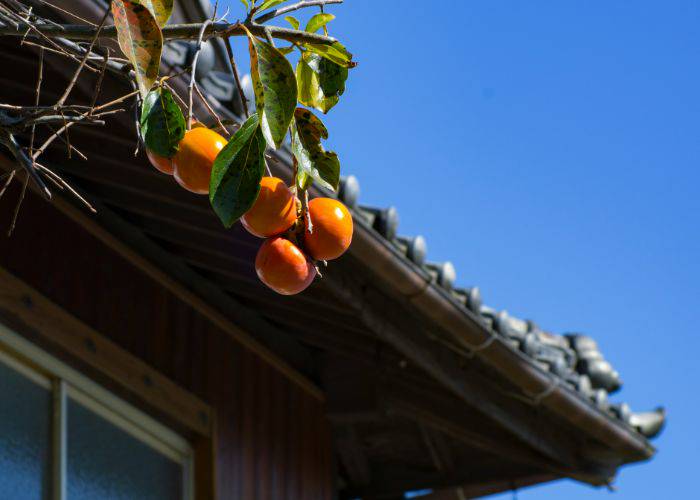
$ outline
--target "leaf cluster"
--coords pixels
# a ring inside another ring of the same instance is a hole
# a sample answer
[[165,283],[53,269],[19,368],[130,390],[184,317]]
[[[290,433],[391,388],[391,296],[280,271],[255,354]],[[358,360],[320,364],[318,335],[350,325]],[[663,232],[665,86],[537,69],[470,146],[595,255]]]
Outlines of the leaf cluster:
[[[307,108],[298,107],[298,103],[326,114],[337,104],[344,92],[349,69],[355,66],[351,55],[340,42],[326,44],[300,42],[280,49],[252,34],[243,23],[249,41],[250,73],[255,99],[255,113],[239,128],[216,158],[211,174],[209,197],[212,208],[225,226],[229,227],[251,207],[257,198],[265,168],[265,151],[282,147],[289,130],[296,171],[295,188],[303,192],[315,182],[329,190],[337,190],[340,176],[340,162],[335,152],[325,150],[321,142],[328,137],[328,131],[320,119]],[[173,157],[185,133],[186,125],[182,111],[167,88],[156,84],[163,42],[161,30],[172,14],[173,0],[112,0],[112,9],[121,49],[134,67],[138,88],[143,100],[140,120],[141,136],[147,148],[160,156]],[[327,34],[327,26],[336,16],[322,12],[311,17],[303,31],[314,34],[321,29]],[[286,0],[266,0],[257,6],[255,1],[241,0],[250,15],[281,5]],[[300,56],[295,69],[285,55],[298,48]],[[286,19],[296,31],[301,23],[295,18],[287,15]]]

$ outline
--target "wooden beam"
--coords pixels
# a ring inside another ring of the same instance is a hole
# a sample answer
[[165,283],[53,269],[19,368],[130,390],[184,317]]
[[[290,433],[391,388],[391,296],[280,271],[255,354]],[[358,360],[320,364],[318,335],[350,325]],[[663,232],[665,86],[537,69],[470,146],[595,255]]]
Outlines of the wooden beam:
[[[114,251],[208,319],[225,333],[256,354],[317,400],[324,400],[323,392],[310,380],[269,348],[234,323],[222,311],[232,315],[245,328],[264,338],[266,343],[296,358],[304,357],[309,354],[300,345],[291,343],[288,336],[280,335],[274,326],[190,269],[187,265],[161,248],[132,225],[94,199],[89,200],[98,211],[96,215],[89,215],[64,199],[60,193],[56,193],[51,204]],[[13,162],[0,154],[0,164],[6,171],[15,166]],[[306,359],[300,359],[299,363],[305,363]]]
[[[396,311],[397,304],[393,303],[377,289],[362,287],[356,277],[330,268],[324,275],[334,294],[355,310],[365,322],[383,341],[392,346],[410,362],[418,367],[468,405],[489,417],[529,446],[566,470],[583,472],[579,477],[589,477],[589,482],[596,484],[604,483],[607,479],[598,475],[595,471],[598,467],[579,462],[576,448],[572,446],[573,436],[554,435],[554,429],[544,427],[533,417],[534,413],[516,400],[489,386],[485,378],[478,379],[465,372],[456,355],[430,339],[422,329],[421,324],[407,311],[403,314],[392,314],[390,319],[383,311]],[[589,475],[588,468],[595,470]],[[609,473],[606,468],[602,475]]]
[[4,269],[0,266],[0,313],[13,327],[23,329],[20,333],[37,335],[41,341],[55,346],[78,359],[128,392],[137,396],[142,402],[159,411],[187,429],[203,436],[211,436],[211,410],[209,406],[143,362],[104,337]]

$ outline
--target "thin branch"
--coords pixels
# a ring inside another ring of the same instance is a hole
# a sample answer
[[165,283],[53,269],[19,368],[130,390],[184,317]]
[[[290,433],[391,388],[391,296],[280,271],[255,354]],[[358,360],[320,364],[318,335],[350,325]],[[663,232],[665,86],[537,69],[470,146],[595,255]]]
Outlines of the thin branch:
[[[41,87],[43,79],[44,53],[44,49],[40,49],[39,56],[39,62],[37,80],[35,91],[35,101],[34,105],[37,106],[39,105]],[[30,142],[29,151],[32,155],[34,147],[35,135],[36,123],[31,126]]]
[[[256,36],[264,37],[266,27],[270,30],[271,35],[275,38],[301,43],[331,44],[337,41],[335,38],[305,31],[273,26],[264,26],[252,23],[245,24],[237,23],[217,22],[208,26],[204,34],[204,41],[214,37],[245,36],[244,26]],[[56,26],[48,24],[34,26],[21,21],[17,26],[5,25],[0,25],[0,35],[15,36],[24,36],[27,29],[33,29],[27,37],[62,38],[75,41],[85,40],[90,41],[95,35],[97,28],[91,26],[68,24]],[[167,25],[162,28],[163,39],[167,41],[192,39],[196,40],[203,23],[190,23],[188,24],[179,24]],[[101,37],[112,39],[116,38],[116,26],[110,25],[103,28],[101,32]]]
[[0,198],[3,198],[2,197],[16,175],[17,169],[12,169],[7,175],[7,179],[4,184],[2,188],[0,190]]
[[197,43],[192,63],[188,93],[188,99],[187,130],[191,130],[192,118],[193,96],[193,92],[195,84],[197,62],[201,51],[204,33],[206,29],[213,22],[209,19],[208,19],[202,23],[198,36]]
[[7,234],[9,238],[11,236],[15,228],[20,209],[25,197],[28,184],[29,180],[29,175],[27,175],[23,184],[19,199],[18,200],[14,212],[11,224]]
[[[46,140],[42,145],[33,155],[33,159],[37,159],[55,139],[67,129],[77,122],[71,122],[67,123]],[[112,106],[138,94],[138,90],[129,93],[121,97],[109,102],[96,107],[91,111],[97,111]],[[104,113],[97,115],[93,114],[92,117],[100,116],[104,114]]]
[[59,11],[67,15],[76,19],[77,20],[96,27],[97,25],[71,12],[45,0],[37,0],[41,3]]
[[273,10],[265,14],[258,16],[255,20],[256,23],[261,24],[281,15],[304,8],[314,6],[322,6],[330,4],[339,4],[343,2],[343,0],[305,0],[288,6]]
[[110,12],[110,8],[107,8],[99,25],[96,29],[95,34],[92,39],[89,46],[82,59],[71,80],[62,95],[57,102],[57,106],[62,106],[74,87],[81,72],[92,52],[92,50],[102,30]]
[[249,118],[248,102],[243,89],[239,75],[238,69],[235,60],[231,44],[230,37],[226,37],[225,42],[226,48],[228,55],[232,73],[236,84],[243,112],[246,118]]
[[218,126],[226,135],[230,135],[230,134],[222,122],[220,117],[215,111],[206,98],[197,84],[195,82],[194,88],[200,99],[210,114],[216,121]]
[[55,172],[40,164],[36,166],[46,173],[47,173],[47,177],[51,178],[61,189],[65,188],[91,211],[96,214],[97,210],[79,193],[73,188],[61,177]]
[[12,134],[5,130],[2,139],[2,141],[11,152],[17,161],[27,172],[42,193],[47,199],[51,199],[51,192],[41,178],[35,168],[33,162],[33,158],[29,157],[18,143]]

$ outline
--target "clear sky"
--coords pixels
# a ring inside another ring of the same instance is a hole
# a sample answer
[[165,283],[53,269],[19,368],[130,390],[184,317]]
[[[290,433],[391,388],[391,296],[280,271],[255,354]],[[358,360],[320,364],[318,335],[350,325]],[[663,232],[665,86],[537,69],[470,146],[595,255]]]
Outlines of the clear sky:
[[[331,133],[330,144],[339,152],[344,171],[360,178],[362,203],[399,208],[401,234],[426,236],[431,261],[451,260],[457,269],[459,285],[479,285],[486,304],[534,321],[553,332],[580,331],[592,335],[623,378],[624,389],[612,399],[626,401],[638,412],[663,404],[668,410],[668,426],[657,440],[658,454],[651,462],[622,469],[613,499],[697,498],[697,466],[700,453],[700,343],[698,339],[700,282],[700,4],[697,0],[574,1],[470,0],[412,1],[346,0],[346,4],[326,9],[339,17],[330,24],[330,33],[341,38],[359,61],[340,104],[324,119]],[[519,492],[519,499],[607,499],[610,493],[566,481]],[[240,2],[231,0],[232,12],[240,10]]]

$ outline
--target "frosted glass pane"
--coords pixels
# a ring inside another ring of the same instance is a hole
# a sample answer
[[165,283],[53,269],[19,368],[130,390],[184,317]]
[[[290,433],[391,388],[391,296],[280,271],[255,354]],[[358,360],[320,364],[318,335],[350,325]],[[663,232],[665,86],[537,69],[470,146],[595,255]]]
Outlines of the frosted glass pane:
[[39,500],[48,499],[50,495],[50,435],[51,395],[49,390],[40,386],[9,367],[0,362],[0,498],[18,500]]
[[67,420],[68,431],[67,466],[67,486],[68,500],[133,500],[176,500],[182,498],[182,466],[112,424],[74,400],[69,398]]

